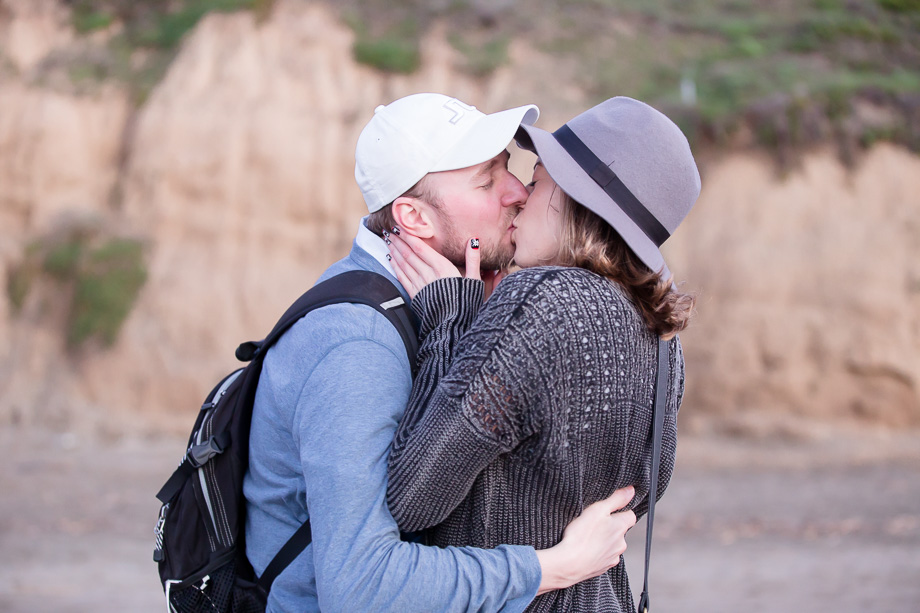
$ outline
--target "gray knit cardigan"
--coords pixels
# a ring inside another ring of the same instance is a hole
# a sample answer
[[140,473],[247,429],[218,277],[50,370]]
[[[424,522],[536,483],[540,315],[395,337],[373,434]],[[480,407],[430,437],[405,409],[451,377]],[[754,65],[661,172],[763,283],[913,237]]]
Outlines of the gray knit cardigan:
[[[566,525],[588,505],[629,484],[636,487],[636,496],[629,506],[642,516],[647,509],[651,455],[651,422],[658,341],[619,285],[581,268],[540,267],[523,270],[507,277],[483,306],[481,282],[457,278],[441,279],[425,287],[412,302],[421,323],[420,371],[389,457],[388,505],[402,530],[425,530],[428,545],[492,547],[502,544],[531,545],[540,550],[558,544]],[[536,597],[527,611],[622,612],[635,610],[623,560],[604,575]],[[679,339],[669,343],[670,368],[658,496],[664,492],[673,470],[676,441],[676,418],[684,387],[684,363]]]

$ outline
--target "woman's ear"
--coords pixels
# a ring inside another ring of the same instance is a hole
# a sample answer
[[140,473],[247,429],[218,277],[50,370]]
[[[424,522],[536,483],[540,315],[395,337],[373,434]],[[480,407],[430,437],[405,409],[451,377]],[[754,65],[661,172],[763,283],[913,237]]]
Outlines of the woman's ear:
[[401,196],[393,202],[392,215],[398,227],[417,237],[423,239],[428,239],[434,236],[435,230],[431,222],[428,206],[419,199],[407,196]]

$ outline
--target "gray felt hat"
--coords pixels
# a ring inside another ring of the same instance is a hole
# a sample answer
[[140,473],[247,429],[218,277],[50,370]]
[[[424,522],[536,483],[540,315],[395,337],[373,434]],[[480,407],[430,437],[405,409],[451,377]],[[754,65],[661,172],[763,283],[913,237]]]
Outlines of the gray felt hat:
[[564,192],[608,222],[642,261],[653,271],[661,271],[666,279],[670,272],[659,250],[660,245],[669,237],[689,212],[700,194],[700,176],[686,137],[668,117],[644,103],[627,97],[614,97],[575,117],[553,133],[528,125],[522,125],[516,136],[519,145],[537,154],[551,177]]

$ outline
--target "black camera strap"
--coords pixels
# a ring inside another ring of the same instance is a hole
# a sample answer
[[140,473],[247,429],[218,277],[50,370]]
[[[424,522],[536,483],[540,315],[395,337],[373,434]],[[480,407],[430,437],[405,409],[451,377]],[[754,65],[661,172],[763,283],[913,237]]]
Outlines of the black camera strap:
[[638,607],[638,613],[649,613],[648,580],[655,505],[657,495],[664,420],[666,407],[668,376],[669,349],[667,340],[659,339],[658,344],[658,362],[653,409],[653,428],[652,432],[653,446],[647,522],[644,581],[643,588]]

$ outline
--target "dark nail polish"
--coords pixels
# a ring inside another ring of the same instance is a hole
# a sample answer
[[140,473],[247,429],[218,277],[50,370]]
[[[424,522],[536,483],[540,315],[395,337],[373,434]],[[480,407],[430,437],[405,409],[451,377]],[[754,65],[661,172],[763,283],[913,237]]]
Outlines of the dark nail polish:
[[480,242],[478,238],[474,238],[470,240],[471,248],[475,249],[479,249],[480,246]]
[[390,254],[386,254],[386,259],[389,260],[387,261],[392,260],[392,258]]
[[390,245],[391,243],[391,241],[387,238],[384,239],[384,240],[387,245]]
[[397,235],[400,235],[400,229],[396,226],[395,225],[392,229],[392,232]]
[[382,234],[384,238],[388,238],[390,234],[389,233],[388,231],[384,230],[382,233]]

